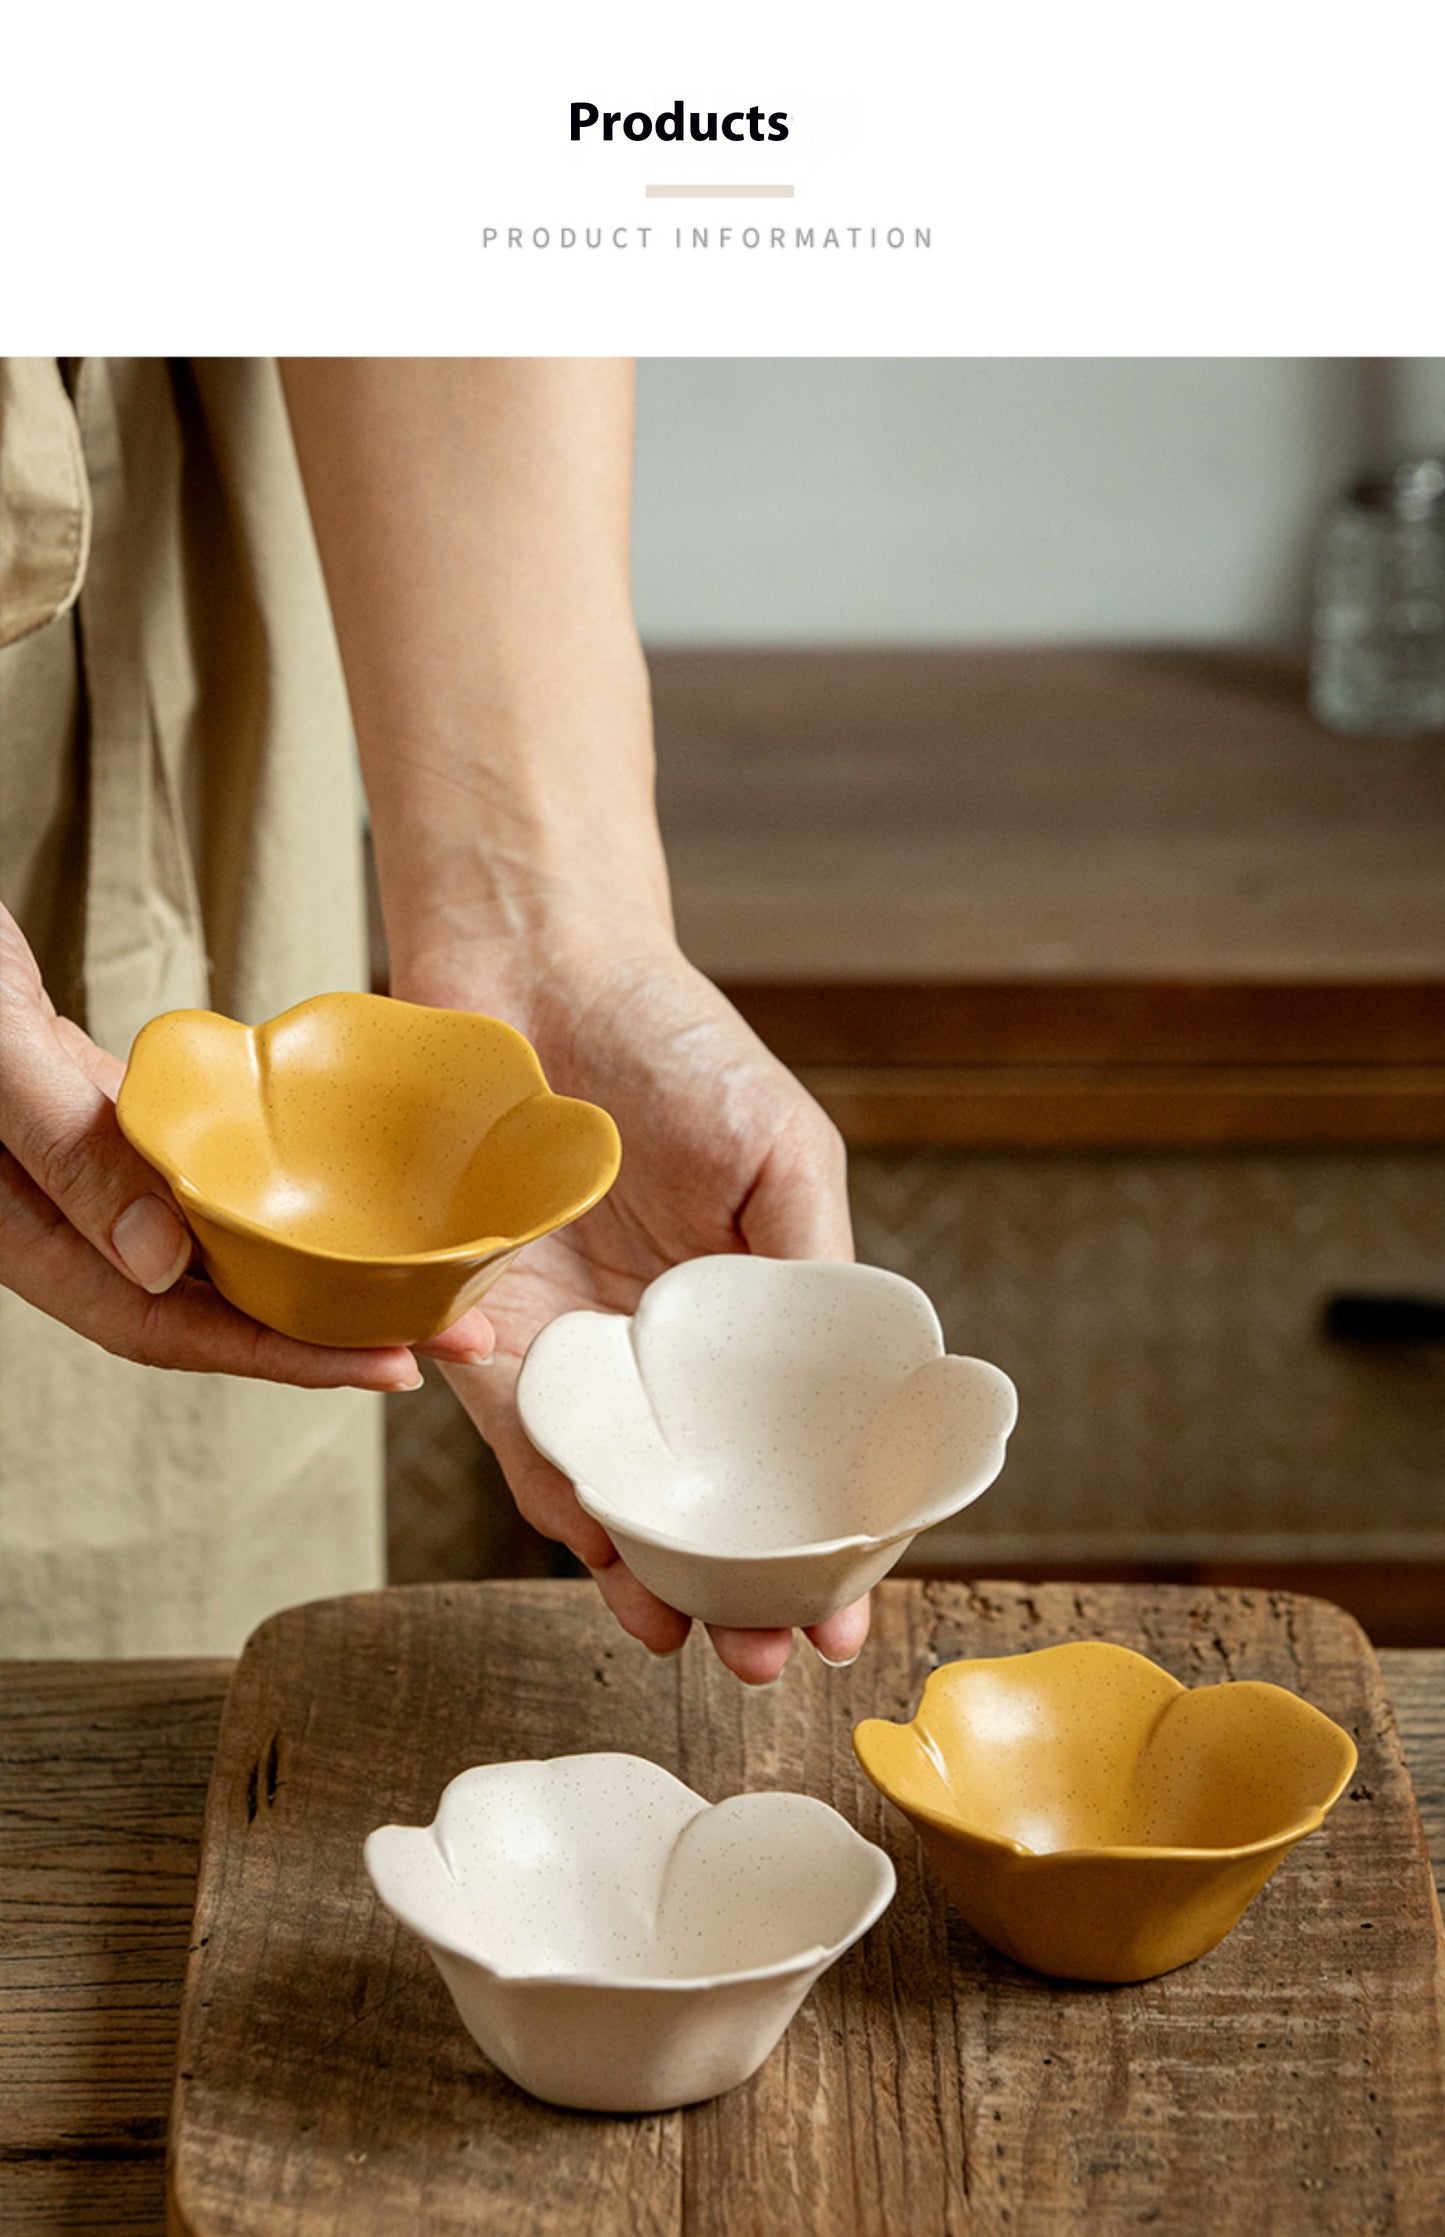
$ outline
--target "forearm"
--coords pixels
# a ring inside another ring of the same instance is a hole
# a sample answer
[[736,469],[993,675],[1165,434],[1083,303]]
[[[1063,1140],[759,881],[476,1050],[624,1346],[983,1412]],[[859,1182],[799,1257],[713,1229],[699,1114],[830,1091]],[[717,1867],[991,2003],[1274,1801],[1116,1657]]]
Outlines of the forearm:
[[[841,1141],[822,1113],[676,948],[654,810],[650,710],[627,579],[632,377],[614,362],[293,363],[286,388],[348,678],[371,807],[396,992],[408,998],[494,1010],[527,1031],[555,1088],[604,1104],[628,1147],[617,1185],[584,1221],[532,1245],[487,1301],[498,1354],[485,1373],[449,1369],[461,1397],[500,1454],[524,1513],[590,1564],[621,1623],[660,1652],[680,1646],[689,1622],[638,1584],[569,1486],[524,1436],[514,1397],[520,1361],[538,1330],[565,1310],[633,1311],[645,1284],[673,1263],[722,1251],[845,1258],[852,1254]],[[771,1680],[787,1657],[789,1634],[715,1632],[719,1651],[750,1681]],[[813,1632],[821,1652],[846,1660],[867,1631],[862,1607]]]
[[657,934],[671,929],[665,871],[655,822],[649,696],[631,608],[628,555],[632,377],[622,360],[289,360],[282,373],[344,662],[371,810],[395,985],[429,999],[472,999],[470,956],[500,959],[554,939],[567,924],[631,922]]

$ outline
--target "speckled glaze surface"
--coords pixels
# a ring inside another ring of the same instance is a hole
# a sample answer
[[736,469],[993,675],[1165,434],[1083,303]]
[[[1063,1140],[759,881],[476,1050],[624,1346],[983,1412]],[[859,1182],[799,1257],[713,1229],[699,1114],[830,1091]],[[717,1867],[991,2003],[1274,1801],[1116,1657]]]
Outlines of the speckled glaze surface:
[[633,1573],[669,1604],[706,1621],[742,1626],[808,1625],[852,1603],[894,1565],[918,1531],[969,1504],[998,1476],[1018,1406],[1012,1382],[988,1363],[946,1354],[938,1319],[924,1292],[898,1275],[865,1265],[763,1259],[742,1254],[699,1258],[667,1271],[646,1289],[633,1316],[568,1313],[542,1331],[527,1354],[517,1392],[522,1419],[533,1444],[573,1480],[581,1504],[605,1526]]
[[823,1802],[793,1793],[745,1794],[712,1806],[660,1766],[629,1754],[598,1753],[476,1767],[448,1784],[430,1828],[383,1826],[365,1844],[365,1864],[382,1903],[426,1943],[471,2034],[492,2063],[535,2096],[569,2107],[606,2112],[651,2112],[705,2099],[743,2082],[764,2061],[817,1978],[880,1916],[895,1892],[892,1862]]
[[1254,1896],[1297,1842],[1318,1827],[1348,1782],[1358,1758],[1350,1736],[1306,1701],[1278,1686],[1252,1681],[1188,1689],[1144,1656],[1105,1642],[1083,1642],[1006,1657],[953,1662],[932,1672],[912,1722],[865,1721],[854,1730],[854,1748],[869,1779],[912,1821],[953,1903],[984,1940],[1024,1965],[1060,1977],[1119,1982],[1150,1978],[1201,1956],[1233,1929]]
[[206,1011],[173,1011],[147,1024],[135,1041],[117,1103],[119,1121],[130,1142],[169,1182],[197,1238],[210,1277],[231,1303],[285,1333],[320,1345],[353,1346],[422,1342],[446,1328],[500,1276],[521,1246],[579,1216],[608,1191],[621,1161],[616,1127],[603,1110],[550,1092],[535,1053],[521,1034],[498,1020],[365,994],[337,993],[314,998],[253,1029]]

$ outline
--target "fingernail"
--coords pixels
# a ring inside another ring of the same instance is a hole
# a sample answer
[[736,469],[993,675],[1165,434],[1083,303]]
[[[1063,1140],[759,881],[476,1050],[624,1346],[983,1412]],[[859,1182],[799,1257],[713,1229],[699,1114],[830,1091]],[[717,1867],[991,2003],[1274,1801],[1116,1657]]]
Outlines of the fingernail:
[[397,1394],[412,1392],[421,1389],[424,1385],[424,1378],[419,1372],[413,1380],[386,1386],[388,1390]]
[[187,1229],[164,1201],[150,1194],[134,1201],[117,1219],[111,1233],[112,1245],[130,1277],[148,1292],[157,1295],[169,1289],[185,1270],[191,1256],[192,1240]]
[[483,1367],[491,1364],[494,1354],[482,1354],[478,1352],[469,1352],[459,1356],[457,1363],[473,1367]]
[[835,1660],[822,1654],[820,1650],[815,1650],[818,1654],[818,1659],[831,1669],[846,1669],[851,1667],[857,1662],[862,1651],[861,1647],[853,1655],[841,1660]]

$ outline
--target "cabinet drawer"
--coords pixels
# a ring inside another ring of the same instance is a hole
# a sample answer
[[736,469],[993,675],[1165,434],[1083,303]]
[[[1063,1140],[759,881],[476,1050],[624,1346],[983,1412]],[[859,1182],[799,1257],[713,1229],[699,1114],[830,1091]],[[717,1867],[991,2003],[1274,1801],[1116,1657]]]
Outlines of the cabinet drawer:
[[1427,1152],[1016,1154],[854,1149],[850,1170],[859,1255],[916,1279],[937,1302],[950,1348],[996,1360],[1019,1384],[1021,1416],[1001,1480],[972,1511],[917,1543],[916,1555],[980,1572],[1013,1562],[1384,1561],[1445,1559],[1445,1347],[1437,1343],[1339,1342],[1323,1332],[1325,1304],[1338,1292],[1406,1292],[1445,1298],[1445,1153]]

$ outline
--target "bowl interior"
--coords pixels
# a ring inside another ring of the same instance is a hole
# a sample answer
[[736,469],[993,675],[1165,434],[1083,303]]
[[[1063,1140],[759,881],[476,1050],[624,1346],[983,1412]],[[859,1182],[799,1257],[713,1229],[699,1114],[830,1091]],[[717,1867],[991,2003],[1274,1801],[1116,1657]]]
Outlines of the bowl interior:
[[637,1758],[598,1755],[478,1768],[451,1782],[432,1828],[384,1827],[367,1842],[367,1863],[380,1896],[416,1930],[509,1975],[595,1975],[625,1979],[683,1980],[732,1974],[796,1961],[851,1939],[886,1867],[882,1859],[823,1804],[795,1795],[745,1795],[711,1807],[659,1767]]
[[317,997],[253,1032],[205,1012],[176,1012],[147,1026],[137,1042],[122,1093],[121,1116],[136,1145],[184,1183],[201,1204],[298,1245],[359,1256],[394,1257],[522,1236],[559,1223],[604,1190],[616,1169],[616,1135],[611,1120],[594,1106],[551,1095],[527,1041],[499,1021],[358,995]]
[[1104,1643],[1077,1643],[1017,1656],[948,1665],[933,1674],[912,1727],[875,1722],[859,1727],[858,1750],[871,1774],[899,1803],[1037,1853],[1097,1847],[1231,1849],[1278,1837],[1328,1808],[1353,1767],[1356,1755],[1348,1736],[1312,1706],[1275,1685],[1243,1681],[1188,1690],[1145,1658]]
[[518,1398],[529,1435],[580,1487],[591,1506],[647,1537],[662,1537],[702,1554],[735,1559],[854,1537],[881,1536],[966,1502],[997,1475],[1016,1403],[1008,1378],[983,1362],[946,1356],[934,1308],[915,1286],[880,1269],[735,1256],[692,1260],[651,1283],[633,1317],[581,1313],[564,1316],[539,1335],[525,1365]]

